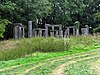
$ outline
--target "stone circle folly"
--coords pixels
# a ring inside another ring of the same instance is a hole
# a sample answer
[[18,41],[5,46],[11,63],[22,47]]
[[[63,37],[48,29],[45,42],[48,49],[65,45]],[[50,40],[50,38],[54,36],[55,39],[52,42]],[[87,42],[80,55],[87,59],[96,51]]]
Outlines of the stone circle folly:
[[[32,21],[29,21],[28,24],[28,38],[37,37],[52,37],[63,38],[67,38],[71,37],[69,36],[72,35],[76,36],[74,35],[78,36],[79,34],[79,28],[78,28],[75,26],[66,26],[64,31],[63,29],[63,26],[61,25],[57,25],[45,24],[45,28],[44,29],[42,28],[35,28],[33,29],[32,25]],[[14,33],[14,37],[15,39],[24,38],[25,34],[25,26],[21,24],[23,23],[14,23],[14,28],[13,29]],[[81,34],[84,35],[88,35],[89,33],[89,26],[87,25],[86,24],[84,28],[81,28]],[[71,35],[70,32],[72,29],[72,33]]]

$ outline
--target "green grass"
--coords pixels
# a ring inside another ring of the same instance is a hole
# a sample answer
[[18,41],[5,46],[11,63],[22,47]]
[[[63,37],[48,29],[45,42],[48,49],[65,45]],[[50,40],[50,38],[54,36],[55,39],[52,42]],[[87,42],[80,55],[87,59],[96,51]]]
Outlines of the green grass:
[[[32,62],[35,63],[33,62],[38,62],[42,60],[44,60],[50,58],[54,58],[55,57],[69,55],[74,54],[80,52],[84,52],[84,50],[78,50],[76,51],[75,49],[74,51],[70,51],[66,52],[65,50],[65,52],[61,52],[49,53],[41,53],[37,52],[32,54],[32,55],[27,56],[23,58],[19,58],[14,60],[4,61],[0,61],[0,68],[8,67],[18,65],[24,64]],[[91,48],[90,49],[91,51]]]
[[[0,61],[0,68],[8,67],[16,65],[19,65],[32,62],[36,62],[50,58],[58,57],[59,56],[63,56],[76,53],[79,51],[76,52],[76,51],[71,52],[73,51],[69,51],[67,52],[62,52],[48,53],[42,53],[38,52],[34,53],[31,55],[27,56],[23,58],[19,58],[15,60],[4,61]],[[81,51],[82,52],[80,49],[79,53]]]
[[[0,44],[0,49],[3,49],[1,50],[0,51],[0,68],[2,68],[18,65],[29,63],[41,62],[39,61],[43,60],[56,57],[61,56],[69,55],[72,54],[80,52],[83,52],[96,49],[99,48],[100,48],[100,36],[94,37],[96,36],[83,36],[73,37],[73,36],[69,39],[65,39],[49,38],[42,38],[36,37],[38,38],[24,39],[15,40],[1,41]],[[64,43],[66,40],[67,44],[65,46]],[[4,61],[7,60],[8,60],[10,61]],[[11,60],[8,59],[13,59]]]
[[97,75],[94,69],[91,68],[90,65],[91,62],[95,62],[99,57],[95,58],[94,58],[87,60],[81,61],[71,65],[67,66],[65,70],[65,74],[63,75]]
[[[51,73],[53,69],[54,70],[58,66],[66,62],[72,61],[71,60],[76,60],[80,58],[82,59],[82,58],[85,58],[90,56],[93,56],[93,55],[88,55],[88,56],[79,56],[79,57],[76,57],[71,59],[67,59],[67,56],[66,59],[57,61],[52,64],[52,63],[50,64],[50,62],[49,62],[49,65],[48,62],[47,63],[46,65],[39,67],[34,70],[31,70],[28,74],[28,75],[47,75],[48,73]],[[96,56],[97,54],[95,54]],[[63,57],[62,57],[63,58]],[[48,64],[48,65],[47,64]],[[74,74],[73,75],[74,75]]]
[[[29,63],[24,64],[21,66],[19,66],[15,68],[10,68],[9,66],[9,69],[1,72],[0,70],[1,75],[3,73],[7,74],[11,74],[12,75],[12,74],[16,75],[15,72],[19,73],[20,74],[24,72],[26,70],[32,68],[36,68],[31,70],[26,74],[40,75],[47,75],[47,73],[51,72],[54,68],[64,63],[72,60],[76,60],[80,58],[82,59],[83,58],[89,57],[93,56],[98,55],[100,54],[100,50],[93,50],[95,51],[90,51],[80,54],[75,54],[74,57],[73,57],[69,59],[70,56],[65,55],[63,56],[58,57],[50,59],[51,60],[46,60],[38,62],[36,62],[32,63],[32,62],[28,64]],[[39,64],[42,64],[42,66],[39,66]],[[83,55],[85,56],[82,56]],[[54,61],[56,62],[53,62]],[[39,67],[36,67],[37,66]]]

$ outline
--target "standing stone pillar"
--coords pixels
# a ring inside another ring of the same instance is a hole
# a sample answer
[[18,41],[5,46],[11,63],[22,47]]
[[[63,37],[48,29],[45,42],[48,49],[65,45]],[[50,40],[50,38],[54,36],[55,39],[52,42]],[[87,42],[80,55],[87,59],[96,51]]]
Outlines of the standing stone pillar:
[[33,29],[32,36],[35,36],[35,29]]
[[42,37],[42,31],[43,30],[39,29],[39,36]]
[[88,35],[89,33],[89,26],[87,25],[85,25],[86,29],[85,34]]
[[76,34],[78,37],[79,33],[80,23],[81,22],[77,21],[74,23],[76,27]]
[[67,30],[65,30],[64,34],[64,38],[68,37],[67,36]]
[[37,37],[37,31],[35,31],[35,37]]
[[79,34],[79,29],[77,27],[76,32],[77,37]]
[[87,34],[84,32],[86,32],[86,28],[81,28],[81,34],[83,35]]
[[29,21],[28,24],[28,37],[31,38],[32,38],[32,21]]
[[70,29],[68,27],[67,31],[67,35],[68,33],[67,37],[70,38]]
[[58,32],[57,30],[55,36],[58,37]]
[[25,32],[25,28],[23,26],[22,31],[22,38],[24,38]]
[[75,26],[73,29],[73,35],[75,35]]
[[22,27],[23,29],[22,23],[14,23],[14,37],[15,39],[20,38],[22,38]]
[[43,33],[43,37],[45,37],[45,31],[47,30],[45,30],[41,33]]
[[63,38],[63,31],[61,31],[60,38]]
[[22,38],[22,29],[23,28],[19,27],[19,38]]
[[52,26],[52,35],[54,38],[54,26]]
[[45,25],[45,30],[46,28],[45,33],[45,37],[48,37],[48,27],[49,26]]
[[18,37],[18,26],[15,26],[14,29],[14,38],[17,39]]
[[59,37],[62,38],[62,26],[59,26]]
[[50,36],[53,37],[53,33],[54,32],[50,31]]

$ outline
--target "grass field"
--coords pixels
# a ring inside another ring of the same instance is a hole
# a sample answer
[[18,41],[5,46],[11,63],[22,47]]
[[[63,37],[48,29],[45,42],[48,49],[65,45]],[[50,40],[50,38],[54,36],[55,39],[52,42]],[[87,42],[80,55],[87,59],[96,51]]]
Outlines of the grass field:
[[[99,60],[100,58],[100,57],[96,57],[98,58],[87,59],[89,60],[80,61],[76,63],[66,66],[65,70],[64,75],[99,75],[100,73],[100,68],[99,71],[97,72],[98,69],[95,67],[92,66],[96,65],[98,59]],[[91,63],[95,62],[94,65]],[[100,64],[97,66],[100,67]],[[100,62],[100,61],[99,61],[99,62]]]
[[[21,65],[15,65],[15,66],[11,66],[11,67],[5,67],[0,69],[0,74],[4,74],[4,75],[10,74],[10,75],[57,75],[58,72],[58,75],[60,74],[60,75],[64,73],[62,73],[62,70],[64,70],[64,66],[68,67],[68,69],[65,68],[65,75],[68,75],[69,74],[69,75],[74,75],[74,74],[76,75],[80,73],[80,75],[82,75],[82,72],[81,73],[79,72],[81,69],[83,72],[86,71],[86,73],[83,74],[83,75],[90,75],[95,72],[95,71],[92,72],[91,69],[88,69],[89,67],[88,66],[86,67],[87,62],[86,61],[88,61],[89,64],[90,61],[95,61],[96,62],[96,59],[99,59],[100,58],[100,49],[97,50],[89,51],[88,52],[82,52],[82,53],[72,54],[72,55],[59,56],[59,57],[55,57],[55,58],[49,58],[49,59],[46,59],[39,62],[30,62],[30,63],[21,64]],[[73,65],[75,65],[74,67]],[[77,65],[79,66],[77,67]],[[61,71],[61,73],[59,73]],[[72,73],[70,74],[70,72]],[[61,69],[61,70],[58,70]],[[67,71],[67,74],[66,71]],[[76,74],[75,74],[76,71]],[[90,72],[90,73],[87,73]],[[76,63],[76,62],[78,62]],[[65,64],[63,65],[63,64]],[[82,66],[80,67],[80,66]],[[85,70],[83,71],[83,70]],[[85,63],[84,63],[85,62]],[[84,63],[84,64],[83,64]],[[67,66],[66,66],[67,65]],[[78,68],[79,67],[79,68]],[[64,71],[63,72],[64,72]]]
[[[3,54],[3,50],[7,52],[8,56],[6,55],[3,56],[3,55],[4,54],[0,55],[1,62],[0,60],[0,75],[35,75],[70,75],[90,75],[95,73],[99,74],[96,66],[90,66],[93,64],[100,66],[99,61],[96,61],[100,59],[100,36],[85,36],[73,37],[73,36],[69,39],[62,39],[50,38],[46,38],[46,40],[44,38],[40,38],[24,39],[17,40],[1,41],[0,44],[0,49],[2,49],[1,51]],[[36,45],[40,45],[41,39],[46,41],[42,46],[38,47]],[[19,53],[19,55],[20,57],[13,58],[14,53],[16,57],[16,53],[21,52],[21,54]],[[26,53],[22,51],[28,51],[28,48],[31,52],[32,53],[23,54]],[[53,44],[52,46],[52,43],[47,44],[48,39],[50,39],[48,40],[55,43]],[[59,48],[56,49],[57,46],[53,46],[57,43],[58,44],[59,44],[59,46]],[[11,55],[10,50],[13,53],[11,57]],[[10,57],[11,60],[9,60],[9,55],[10,55],[11,59]],[[35,43],[37,41],[39,42],[35,45]],[[53,47],[51,48],[49,49],[49,47]],[[20,50],[16,50],[16,48],[18,49]],[[34,43],[34,41],[31,40],[35,40],[35,41]],[[49,50],[51,49],[53,49],[54,50]],[[67,43],[67,44],[64,43],[68,42]],[[91,62],[95,62],[93,63],[91,63]],[[31,46],[31,49],[29,49],[30,48]],[[6,59],[7,61],[4,60]],[[83,74],[81,73],[84,72]],[[19,45],[20,43],[20,47]],[[63,47],[63,51],[62,49]],[[61,49],[61,51],[59,50]],[[10,54],[8,54],[9,52]],[[86,68],[85,66],[86,64]],[[92,68],[94,67],[94,69]],[[52,40],[54,41],[51,41]],[[56,42],[55,41],[56,39]],[[61,42],[62,41],[64,42]],[[28,47],[29,45],[29,48]],[[34,48],[35,47],[37,48]],[[42,50],[39,50],[40,49]],[[46,50],[48,51],[45,51]],[[23,56],[24,55],[26,56]],[[61,46],[61,48],[60,47]]]

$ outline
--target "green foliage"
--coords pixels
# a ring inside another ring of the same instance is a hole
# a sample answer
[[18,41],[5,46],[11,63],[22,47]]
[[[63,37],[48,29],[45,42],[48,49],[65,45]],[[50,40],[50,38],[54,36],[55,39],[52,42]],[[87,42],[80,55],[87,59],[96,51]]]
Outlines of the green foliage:
[[34,0],[34,3],[32,3],[36,5],[34,5],[36,13],[37,16],[42,18],[48,16],[46,15],[50,14],[51,10],[51,3],[47,0]]
[[[11,1],[4,1],[4,2],[2,1],[0,2],[0,38],[3,38],[4,37],[3,34],[5,32],[6,25],[11,24],[11,19],[12,19],[11,15],[13,12],[15,10],[16,4],[13,3]],[[10,15],[8,16],[8,15]],[[9,16],[10,16],[10,17]]]
[[3,37],[3,33],[5,32],[6,24],[7,26],[10,22],[11,24],[11,22],[5,19],[4,20],[0,20],[0,38]]
[[10,1],[7,1],[1,4],[0,5],[0,9],[3,11],[7,11],[12,12],[10,11],[15,10],[15,8],[16,4],[15,4]]
[[100,17],[100,12],[96,12],[98,13],[93,14],[93,19],[94,17],[95,22],[97,22],[95,25],[95,29],[94,27],[92,31],[95,32],[100,32],[100,23],[99,25]]
[[[4,1],[0,1],[0,14],[1,18],[0,19],[2,20],[4,19],[8,20],[13,23],[18,22],[18,23],[20,22],[24,24],[25,25],[27,25],[27,22],[31,20],[33,21],[34,28],[36,25],[37,27],[37,19],[42,19],[42,24],[46,23],[55,24],[63,24],[65,26],[70,25],[74,25],[75,20],[76,21],[79,21],[81,23],[81,27],[83,24],[83,26],[88,25],[94,28],[99,21],[100,20],[99,15],[99,6],[100,8],[99,3],[100,5],[99,0],[14,0],[16,1],[12,0],[2,0]],[[41,27],[43,27],[42,25]]]
[[1,18],[2,19],[6,19],[10,21],[12,21],[13,17],[14,16],[12,16],[14,12],[16,9],[16,4],[11,2],[12,1],[4,1],[0,2],[0,9],[1,11],[0,12],[1,16],[0,14]]
[[93,16],[96,21],[100,21],[100,12],[96,13],[93,15]]
[[77,21],[73,24],[79,29],[80,25],[80,23],[81,22]]
[[98,25],[95,29],[94,27],[92,31],[95,32],[100,32],[100,24],[98,24]]

